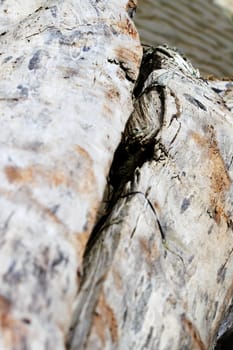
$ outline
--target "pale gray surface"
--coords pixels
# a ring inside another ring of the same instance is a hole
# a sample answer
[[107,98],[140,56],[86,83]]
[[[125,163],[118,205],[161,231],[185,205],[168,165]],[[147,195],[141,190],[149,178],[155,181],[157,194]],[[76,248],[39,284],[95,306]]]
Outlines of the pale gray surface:
[[0,114],[1,118],[0,199],[0,350],[65,350],[64,343],[72,320],[73,329],[69,337],[69,348],[73,350],[90,349],[203,349],[213,343],[214,336],[232,295],[233,252],[232,241],[232,131],[233,125],[230,101],[225,82],[218,95],[212,88],[212,84],[200,79],[198,72],[186,61],[169,49],[160,50],[162,69],[152,69],[143,89],[142,82],[138,89],[142,94],[135,103],[135,109],[125,130],[119,163],[114,161],[110,180],[114,194],[101,228],[89,243],[85,258],[85,269],[83,274],[82,256],[94,225],[105,188],[109,168],[126,122],[133,108],[131,94],[138,71],[141,55],[141,48],[135,28],[126,14],[127,1],[35,1],[12,1],[0,3]]
[[15,1],[0,1],[0,114],[1,124],[0,147],[0,293],[0,349],[15,350],[64,349],[64,340],[69,325],[82,267],[82,255],[94,224],[99,206],[103,196],[107,176],[115,148],[120,140],[122,130],[132,110],[131,90],[138,73],[141,56],[141,48],[136,31],[126,12],[127,0],[97,1],[88,0],[44,1]]
[[[77,299],[76,328],[72,340],[71,350],[82,349],[145,349],[150,350],[211,349],[215,340],[216,332],[232,297],[233,255],[232,224],[233,214],[233,180],[232,154],[233,116],[220,96],[212,89],[211,84],[199,78],[199,73],[177,53],[167,48],[159,48],[154,56],[154,62],[159,68],[153,70],[146,80],[142,93],[135,105],[135,109],[127,125],[120,148],[122,156],[113,164],[115,176],[119,175],[123,184],[113,181],[114,190],[118,195],[118,199],[103,222],[96,239],[85,258],[85,273],[82,286]],[[147,151],[151,145],[154,147],[153,156],[147,160]],[[131,179],[127,179],[126,171],[134,163]],[[144,149],[144,162],[140,161],[140,150]]]

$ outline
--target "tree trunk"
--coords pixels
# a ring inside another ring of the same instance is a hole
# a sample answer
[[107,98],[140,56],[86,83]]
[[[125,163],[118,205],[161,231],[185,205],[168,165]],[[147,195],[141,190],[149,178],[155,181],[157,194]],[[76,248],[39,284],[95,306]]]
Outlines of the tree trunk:
[[0,97],[2,126],[1,141],[1,169],[0,302],[0,349],[68,349],[72,350],[91,349],[212,349],[218,330],[223,333],[232,325],[230,308],[233,291],[233,246],[232,241],[233,219],[233,162],[231,141],[233,133],[233,83],[224,81],[208,81],[201,78],[190,62],[173,49],[166,47],[148,48],[144,54],[139,77],[136,83],[141,55],[141,48],[136,30],[130,18],[135,6],[134,1],[70,1],[55,2],[46,1],[28,2],[0,3],[1,63]]

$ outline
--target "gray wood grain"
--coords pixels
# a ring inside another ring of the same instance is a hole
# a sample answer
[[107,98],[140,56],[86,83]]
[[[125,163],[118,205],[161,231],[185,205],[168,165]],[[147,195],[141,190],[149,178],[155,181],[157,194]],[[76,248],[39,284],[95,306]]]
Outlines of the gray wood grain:
[[78,298],[70,349],[211,349],[214,344],[219,326],[231,302],[233,268],[232,213],[233,188],[232,147],[233,115],[221,95],[209,82],[201,78],[198,71],[192,67],[191,63],[176,51],[167,47],[159,47],[145,52],[140,76],[136,87],[137,97],[134,110],[126,126],[122,141],[115,154],[110,175],[114,199],[100,227],[85,256],[85,273]]
[[138,72],[142,52],[137,32],[126,11],[127,1],[79,1],[75,0],[57,1],[13,1],[0,1],[0,114],[1,124],[0,147],[0,302],[0,349],[15,350],[63,349],[82,272],[82,258],[86,243],[91,233],[104,192],[106,181],[114,151],[118,144],[126,121],[132,110],[132,91]]

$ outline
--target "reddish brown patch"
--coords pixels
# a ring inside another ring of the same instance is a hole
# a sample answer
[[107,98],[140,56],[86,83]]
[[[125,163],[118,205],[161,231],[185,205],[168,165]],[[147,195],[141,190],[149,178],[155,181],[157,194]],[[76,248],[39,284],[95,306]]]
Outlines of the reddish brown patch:
[[77,251],[79,260],[81,256],[82,258],[83,256],[86,246],[89,236],[89,232],[88,231],[84,231],[76,234],[75,235],[78,244]]
[[88,239],[89,237],[89,232],[85,231],[81,232],[75,232],[71,234],[69,233],[67,234],[67,238],[69,242],[69,243],[74,250],[75,252],[76,261],[75,262],[77,270],[76,271],[76,278],[77,288],[79,289],[83,276],[83,257]]
[[112,271],[114,282],[116,286],[117,289],[122,290],[123,286],[122,278],[120,273],[119,272],[116,268],[113,268]]
[[10,319],[10,313],[11,305],[9,300],[8,300],[4,297],[0,295],[0,326],[2,329],[7,328],[9,327],[11,322]]
[[95,312],[94,311],[93,320],[93,324],[94,330],[99,338],[101,342],[103,347],[105,347],[105,323],[103,319],[99,313]]
[[25,324],[22,323],[21,320],[17,320],[12,317],[11,312],[11,304],[9,300],[8,300],[4,297],[0,295],[0,326],[2,337],[4,340],[7,349],[8,348],[17,348],[17,349],[22,347],[25,340],[25,338],[27,330]]
[[106,99],[109,100],[119,100],[120,93],[119,92],[116,87],[114,87],[109,89],[108,89],[106,93]]
[[159,251],[157,246],[156,243],[149,243],[149,241],[143,238],[140,238],[139,241],[140,246],[142,251],[142,253],[145,259],[148,264],[148,266],[151,266],[152,260],[153,260],[159,256]]
[[213,214],[212,212],[215,221],[218,225],[220,223],[222,218],[226,221],[228,220],[228,216],[225,212],[224,208],[220,205],[219,205],[215,199],[212,202],[212,206],[215,208]]
[[26,168],[22,168],[11,166],[6,166],[5,169],[5,173],[10,183],[17,182],[31,182],[33,179],[33,168],[30,167]]
[[138,65],[140,61],[140,59],[138,53],[139,52],[134,52],[130,49],[123,47],[121,48],[117,48],[115,51],[117,60],[121,62],[133,62],[137,64]]
[[229,190],[231,183],[231,181],[229,175],[222,157],[218,148],[218,146],[214,129],[209,128],[208,130],[210,138],[209,136],[208,154],[214,168],[211,174],[212,188],[214,192],[220,194],[224,191]]
[[138,33],[135,27],[135,26],[132,21],[127,18],[123,21],[119,21],[117,24],[118,27],[123,34],[129,35],[134,39],[138,39],[139,37]]
[[140,246],[145,255],[150,255],[150,250],[148,245],[148,241],[146,239],[140,238],[139,240]]
[[58,186],[62,184],[66,183],[67,179],[63,173],[62,173],[56,172],[58,173],[51,174],[51,180],[50,180],[53,185],[57,187]]
[[192,322],[183,315],[182,314],[181,320],[185,330],[189,335],[192,341],[192,345],[193,345],[192,349],[206,350],[207,349],[205,345],[202,340],[198,331]]
[[206,147],[208,143],[208,140],[202,136],[197,133],[192,131],[191,134],[192,139],[201,147]]
[[78,177],[82,181],[79,181],[79,190],[80,192],[89,193],[93,193],[93,189],[96,183],[96,179],[93,170],[93,161],[89,154],[85,149],[78,145],[75,146],[75,151],[82,157],[81,161]]
[[231,180],[222,157],[219,150],[214,129],[211,127],[207,127],[205,131],[206,133],[206,137],[203,137],[196,133],[192,132],[191,135],[192,137],[199,146],[207,150],[207,155],[208,165],[207,169],[208,173],[207,174],[210,180],[211,188],[210,198],[210,202],[213,214],[214,220],[219,224],[222,218],[227,219],[224,206],[225,202],[225,192],[229,190],[231,185]]
[[93,325],[97,334],[99,337],[103,346],[105,346],[105,335],[106,329],[108,329],[110,333],[111,337],[113,343],[116,343],[118,340],[118,326],[116,318],[112,309],[107,303],[103,292],[101,292],[100,295],[98,303],[94,314],[93,321]]
[[135,80],[137,79],[138,71],[139,66],[141,61],[140,48],[139,49],[134,51],[125,47],[118,47],[115,51],[116,57],[116,61],[120,62],[121,66],[125,69],[121,72],[124,73],[124,80],[125,78],[125,74],[132,79]]
[[58,172],[54,171],[54,172],[46,170],[44,170],[38,167],[29,167],[23,168],[12,166],[6,166],[5,169],[5,173],[7,178],[10,183],[32,183],[37,182],[38,178],[43,178],[52,185],[57,186],[67,182],[67,179],[63,173],[58,171]]
[[79,145],[76,145],[75,147],[75,151],[79,154],[84,158],[88,160],[88,162],[92,163],[92,160],[89,154],[84,148]]
[[156,212],[160,212],[161,210],[160,206],[159,205],[155,200],[153,203],[153,206]]
[[[90,193],[92,190],[96,182],[95,177],[93,171],[93,162],[89,154],[83,148],[79,146],[75,146],[75,152],[67,154],[67,163],[70,164],[70,169],[66,168],[64,162],[63,168],[47,169],[42,167],[38,165],[26,167],[25,168],[13,166],[6,166],[4,171],[7,178],[10,183],[28,184],[32,184],[34,185],[39,183],[48,184],[49,187],[57,187],[63,185],[69,187],[75,191],[73,192],[81,192]],[[72,169],[73,163],[75,168],[73,172],[69,170]],[[79,167],[77,170],[77,159],[79,162]],[[77,171],[78,176],[75,176],[74,171]]]

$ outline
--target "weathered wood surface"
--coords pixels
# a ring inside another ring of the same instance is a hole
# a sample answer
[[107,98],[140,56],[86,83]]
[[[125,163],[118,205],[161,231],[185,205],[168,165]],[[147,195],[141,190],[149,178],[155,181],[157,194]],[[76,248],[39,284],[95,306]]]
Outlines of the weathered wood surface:
[[[0,349],[17,350],[68,349],[72,350],[123,349],[211,349],[221,322],[231,302],[232,297],[233,257],[233,190],[232,186],[233,168],[232,144],[233,124],[232,82],[208,81],[202,79],[192,65],[175,51],[164,47],[149,49],[145,55],[140,77],[134,90],[135,100],[134,108],[118,148],[122,130],[133,108],[131,93],[137,76],[141,55],[141,48],[136,30],[129,17],[134,11],[135,1],[114,0],[108,1],[12,1],[0,1],[0,114],[1,118],[0,199]],[[110,171],[108,200],[103,217],[97,223],[97,215],[105,190],[106,180],[115,149],[115,155]],[[232,323],[227,319],[223,330]],[[84,272],[82,267],[84,250]]]
[[64,339],[69,328],[73,305],[82,271],[82,255],[94,224],[99,206],[103,196],[107,177],[114,151],[120,140],[122,130],[132,110],[131,94],[138,71],[142,52],[137,32],[127,12],[132,13],[135,2],[124,0],[99,1],[85,0],[48,1],[10,0],[0,2],[0,110],[1,128],[0,145],[1,149],[0,168],[0,349],[9,350],[64,349]]
[[230,305],[233,293],[233,187],[232,183],[233,173],[233,116],[228,99],[223,99],[233,87],[233,82],[209,82],[201,78],[189,62],[172,49],[160,47],[155,50],[149,49],[145,55],[140,77],[135,90],[136,97],[135,108],[126,126],[122,140],[116,152],[110,173],[112,197],[106,209],[107,213],[97,227],[85,255],[85,272],[79,293],[70,340],[70,349],[145,349],[158,350],[211,349],[224,314]]

